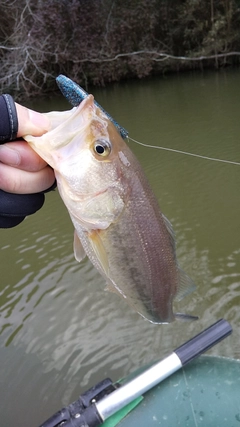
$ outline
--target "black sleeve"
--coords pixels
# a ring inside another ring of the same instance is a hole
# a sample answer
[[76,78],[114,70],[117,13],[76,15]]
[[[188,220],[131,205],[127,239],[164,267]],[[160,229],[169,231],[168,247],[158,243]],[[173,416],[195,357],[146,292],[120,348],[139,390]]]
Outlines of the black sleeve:
[[18,121],[16,108],[15,103],[11,95],[5,94],[4,94],[0,96],[0,143],[1,143],[14,140],[17,136],[18,126]]
[[10,228],[14,227],[22,222],[26,216],[31,215],[38,211],[43,205],[45,200],[45,193],[52,191],[56,188],[56,179],[54,184],[49,188],[44,191],[39,193],[27,194],[16,194],[10,193],[0,190],[0,228]]

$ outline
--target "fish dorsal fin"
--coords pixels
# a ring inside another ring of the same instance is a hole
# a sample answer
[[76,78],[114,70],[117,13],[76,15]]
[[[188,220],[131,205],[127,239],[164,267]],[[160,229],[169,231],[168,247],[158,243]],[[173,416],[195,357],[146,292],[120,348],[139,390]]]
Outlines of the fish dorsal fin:
[[74,254],[77,261],[80,262],[83,260],[86,255],[86,254],[83,247],[81,242],[77,234],[76,230],[74,230],[74,241],[73,246],[74,250]]
[[163,213],[162,216],[166,227],[174,243],[175,246],[175,233],[174,231],[171,223],[168,219]]
[[173,240],[175,240],[175,233],[174,231],[171,223],[168,219],[163,213],[162,215],[163,219],[166,227]]
[[177,301],[179,301],[192,292],[196,289],[196,286],[191,278],[180,268],[178,268],[179,273],[178,290],[175,299]]
[[101,231],[99,230],[94,230],[89,233],[88,234],[89,241],[100,265],[104,273],[108,276],[109,274],[109,268],[108,257],[100,235]]

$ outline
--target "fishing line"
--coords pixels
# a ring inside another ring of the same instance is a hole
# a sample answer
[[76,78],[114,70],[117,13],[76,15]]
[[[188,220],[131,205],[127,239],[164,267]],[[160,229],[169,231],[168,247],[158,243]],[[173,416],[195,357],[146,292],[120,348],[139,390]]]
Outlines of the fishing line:
[[240,167],[240,163],[234,161],[221,159],[215,158],[210,157],[192,153],[180,150],[164,147],[160,146],[156,146],[143,143],[128,136],[128,139],[138,144],[147,148],[151,148],[168,151],[186,155],[203,159],[213,161],[230,164],[237,165],[239,165]]

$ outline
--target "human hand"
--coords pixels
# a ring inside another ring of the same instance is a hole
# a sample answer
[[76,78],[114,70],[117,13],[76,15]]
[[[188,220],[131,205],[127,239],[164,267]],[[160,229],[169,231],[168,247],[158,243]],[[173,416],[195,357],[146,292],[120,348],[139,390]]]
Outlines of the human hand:
[[[33,213],[42,207],[44,200],[44,196],[43,192],[54,186],[55,180],[54,172],[32,149],[25,141],[6,142],[4,145],[0,145],[0,227],[5,228],[14,226],[22,222],[25,216]],[[10,110],[13,117],[14,128],[12,134],[17,137],[20,137],[27,134],[38,136],[48,131],[50,124],[47,118],[41,114],[17,104],[12,104]]]
[[[0,145],[0,189],[11,193],[24,194],[34,193],[43,191],[53,185],[55,178],[53,170],[48,166],[44,160],[39,157],[25,141],[17,141],[15,142],[10,142]],[[17,137],[21,137],[27,134],[31,134],[35,136],[40,136],[49,130],[50,124],[46,116],[24,107],[18,104],[15,104],[18,118],[18,126]]]

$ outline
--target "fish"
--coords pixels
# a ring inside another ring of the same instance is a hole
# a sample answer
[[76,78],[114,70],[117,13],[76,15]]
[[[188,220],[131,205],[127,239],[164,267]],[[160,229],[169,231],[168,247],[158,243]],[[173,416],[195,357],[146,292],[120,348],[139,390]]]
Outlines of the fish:
[[178,318],[194,320],[198,317],[173,312],[173,302],[179,300],[196,288],[193,281],[179,266],[177,260],[175,238],[171,223],[162,213],[157,200],[139,162],[124,140],[114,124],[95,101],[93,95],[88,94],[78,106],[66,111],[44,113],[51,122],[51,129],[39,138],[29,135],[23,136],[29,145],[54,169],[59,193],[68,211],[74,227],[74,256],[79,263],[87,256],[107,282],[107,290],[117,293],[138,313],[145,319],[153,323],[169,323]]

